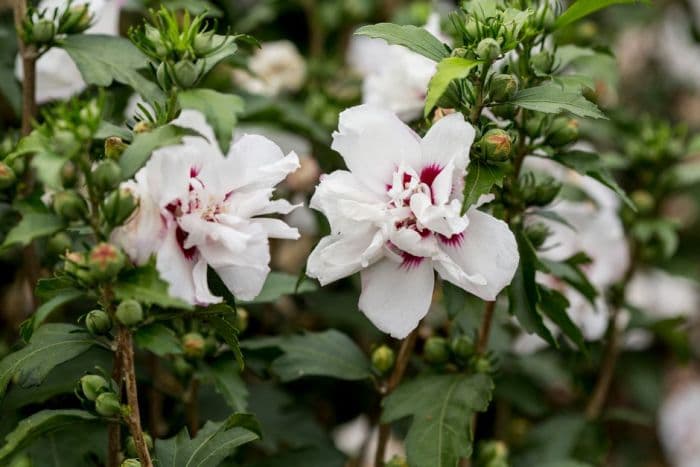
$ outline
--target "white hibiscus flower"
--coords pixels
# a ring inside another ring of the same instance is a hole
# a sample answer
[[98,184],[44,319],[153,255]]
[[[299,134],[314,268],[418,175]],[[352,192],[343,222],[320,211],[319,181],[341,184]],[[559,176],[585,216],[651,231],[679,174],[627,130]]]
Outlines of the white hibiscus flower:
[[676,384],[665,398],[659,410],[657,428],[660,440],[671,466],[679,467],[698,467],[700,463],[700,380],[695,375],[687,376]]
[[464,215],[460,215],[461,181],[469,159],[469,150],[474,138],[474,129],[457,113],[439,120],[422,139],[392,113],[376,106],[362,105],[341,112],[338,131],[334,133],[332,147],[342,155],[349,170],[340,170],[323,177],[311,201],[311,207],[325,213],[333,234],[322,239],[308,259],[307,274],[326,284],[360,271],[363,286],[358,306],[378,328],[400,339],[415,328],[428,311],[432,298],[435,270],[445,279],[485,300],[493,300],[512,279],[519,260],[515,239],[507,224],[473,207]]
[[237,140],[225,157],[220,151],[212,130],[206,123],[203,114],[186,109],[173,124],[194,129],[205,137],[184,137],[182,144],[156,150],[147,164],[136,174],[135,181],[127,184],[140,199],[138,211],[125,225],[114,232],[113,241],[121,245],[134,261],[142,264],[155,252],[157,268],[162,278],[167,281],[172,295],[193,304],[217,303],[221,300],[210,292],[207,282],[207,266],[211,266],[234,295],[242,300],[250,300],[260,292],[269,270],[270,255],[268,238],[296,239],[300,234],[281,220],[262,216],[269,214],[287,214],[295,207],[285,200],[270,200],[275,186],[300,165],[295,153],[285,156],[276,144],[259,135],[246,135]]
[[[78,68],[65,50],[54,46],[37,60],[36,67],[36,101],[40,104],[53,100],[69,98],[85,89],[86,85]],[[94,16],[93,25],[84,32],[91,34],[118,35],[120,8],[125,0],[77,0],[73,5],[88,5],[90,12]],[[50,16],[55,8],[65,8],[66,0],[42,0],[38,6],[39,10],[48,9]],[[23,74],[21,57],[18,55],[15,66],[15,72],[18,79],[22,80]]]
[[296,92],[303,86],[306,76],[306,63],[294,44],[287,40],[262,43],[260,49],[249,60],[250,73],[243,70],[235,70],[233,76],[235,82],[248,92],[269,96],[275,96],[283,92]]
[[[435,62],[402,46],[387,44],[383,39],[375,39],[364,36],[353,36],[348,51],[348,64],[364,77],[363,86],[363,102],[383,107],[395,113],[404,121],[414,120],[422,115],[428,84],[436,69]],[[440,33],[439,14],[433,13],[424,28],[444,43],[448,39]]]

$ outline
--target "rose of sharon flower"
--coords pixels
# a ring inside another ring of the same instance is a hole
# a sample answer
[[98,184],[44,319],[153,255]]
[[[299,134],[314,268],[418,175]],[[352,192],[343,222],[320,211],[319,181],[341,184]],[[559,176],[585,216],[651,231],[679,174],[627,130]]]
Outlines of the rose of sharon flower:
[[[39,58],[36,65],[36,100],[40,104],[53,100],[69,98],[85,89],[86,85],[78,68],[65,50],[57,47],[53,47]],[[94,15],[92,26],[84,32],[90,34],[119,35],[119,20],[120,8],[125,0],[80,0],[73,3],[73,6],[88,5],[90,14]],[[50,18],[55,8],[63,9],[68,3],[64,0],[42,0],[38,6],[39,10],[48,9]],[[16,61],[15,72],[18,79],[22,80],[23,74],[21,58],[18,54]]]
[[[364,77],[363,86],[363,102],[380,106],[390,110],[398,115],[403,121],[411,121],[421,116],[425,102],[428,83],[437,70],[435,62],[402,46],[387,44],[383,39],[375,39],[364,36],[353,36],[348,52],[348,64]],[[424,28],[444,43],[448,40],[440,32],[439,15],[433,12]]]
[[363,286],[358,306],[378,328],[398,338],[404,338],[428,312],[434,287],[434,269],[444,279],[485,300],[493,300],[512,279],[519,259],[515,239],[507,224],[473,207],[465,215],[461,215],[461,183],[475,131],[458,113],[439,120],[422,139],[392,113],[376,106],[360,105],[340,113],[339,130],[333,134],[332,148],[341,154],[349,170],[339,170],[323,177],[311,201],[311,207],[325,213],[333,234],[323,238],[308,259],[307,274],[326,284],[360,271]]
[[700,463],[700,379],[693,377],[686,377],[684,381],[679,382],[666,396],[659,410],[657,431],[668,460],[673,467],[698,467]]
[[296,207],[285,200],[271,200],[274,187],[299,166],[298,158],[293,152],[285,156],[276,144],[261,136],[245,135],[233,143],[227,157],[221,153],[213,133],[201,113],[185,109],[172,124],[194,129],[205,137],[184,136],[182,144],[162,148],[155,151],[148,162],[125,187],[139,197],[139,209],[126,224],[115,231],[112,240],[120,245],[135,262],[143,264],[155,253],[157,268],[162,278],[168,282],[170,294],[193,304],[218,303],[222,298],[212,295],[207,283],[207,266],[212,267],[235,296],[243,300],[250,300],[260,292],[269,270],[269,238],[297,239],[300,234],[281,220],[262,216],[270,214],[286,214]]
[[306,65],[304,60],[293,43],[285,40],[263,43],[258,51],[252,56],[249,62],[250,73],[242,70],[235,70],[233,77],[235,82],[248,92],[270,96],[274,96],[286,91],[291,92],[298,91],[304,83],[306,75]]

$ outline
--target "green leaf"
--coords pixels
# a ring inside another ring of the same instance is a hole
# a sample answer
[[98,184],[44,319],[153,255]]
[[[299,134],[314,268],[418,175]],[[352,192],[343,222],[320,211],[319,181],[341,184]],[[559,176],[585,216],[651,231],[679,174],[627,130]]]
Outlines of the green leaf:
[[540,300],[539,290],[535,278],[536,272],[539,262],[534,248],[520,226],[513,227],[518,246],[520,261],[514,277],[508,289],[509,303],[509,311],[511,315],[515,316],[522,327],[529,333],[536,333],[553,346],[557,346],[555,339],[543,322],[543,318],[538,308]]
[[437,104],[439,100],[443,95],[452,81],[466,78],[474,67],[481,62],[476,60],[472,60],[460,57],[449,57],[442,60],[438,63],[436,73],[430,78],[424,110],[424,116],[428,116],[430,112]]
[[203,73],[205,74],[211,70],[216,65],[223,60],[235,54],[238,50],[238,46],[236,40],[240,38],[244,38],[249,36],[243,35],[229,36],[215,35],[212,40],[212,45],[217,48],[216,52],[204,58],[204,64]]
[[406,448],[409,464],[413,467],[455,467],[460,458],[471,456],[472,448],[471,420],[474,412],[487,410],[493,389],[493,383],[489,377],[483,374],[469,375],[453,374],[424,376],[401,385],[392,392],[383,402],[382,422],[387,423],[409,416],[413,417],[406,439]]
[[62,290],[50,299],[38,307],[34,314],[32,315],[33,329],[36,330],[49,316],[54,311],[60,307],[82,296],[84,294],[79,290],[70,288]]
[[102,87],[110,86],[114,80],[129,86],[149,101],[159,100],[164,97],[162,92],[157,85],[139,74],[137,70],[148,68],[148,58],[135,46],[127,39],[116,36],[85,34],[69,35],[58,44],[71,56],[80,71],[83,78],[87,83]]
[[275,122],[279,127],[310,139],[324,145],[329,144],[329,131],[315,119],[310,117],[300,105],[278,98],[273,99],[268,97],[258,96],[247,96],[245,102],[245,110],[240,116],[241,121],[245,121],[249,123],[259,123],[269,125],[270,122]]
[[238,446],[260,438],[260,429],[250,414],[234,414],[225,421],[220,423],[208,422],[201,428],[195,438],[190,438],[185,428],[174,437],[157,441],[155,451],[155,465],[162,467],[216,467],[234,452]]
[[233,137],[233,132],[238,120],[238,115],[243,111],[244,103],[242,99],[238,96],[230,94],[224,94],[213,90],[205,89],[193,89],[195,90],[184,91],[178,94],[178,100],[182,108],[193,109],[197,110],[203,113],[208,123],[213,129],[221,149],[224,154],[228,153],[229,147]]
[[118,281],[114,287],[115,297],[120,300],[132,299],[148,305],[155,305],[165,308],[177,308],[181,309],[192,310],[193,306],[179,299],[172,297],[168,291],[169,287],[167,283],[160,278],[153,262],[127,271],[119,276]]
[[439,62],[443,59],[449,57],[449,51],[448,47],[424,28],[411,25],[401,25],[390,23],[381,23],[360,27],[354,34],[362,35],[374,38],[382,39],[391,44],[403,46],[434,61]]
[[[637,3],[637,0],[577,0],[555,20],[555,28],[561,28],[595,12],[602,9],[615,4],[622,4]],[[648,0],[641,0],[645,3],[648,3]]]
[[244,367],[244,359],[241,351],[241,347],[238,338],[239,330],[235,321],[235,314],[232,309],[230,314],[222,316],[212,316],[208,318],[208,321],[218,335],[226,342],[233,352],[240,370],[242,371]]
[[578,91],[566,90],[554,83],[549,83],[538,86],[521,90],[513,98],[510,103],[530,110],[546,113],[555,113],[568,112],[577,116],[604,119],[608,119],[595,104],[589,101]]
[[40,384],[54,367],[83,353],[97,342],[82,329],[73,325],[58,323],[50,323],[42,326],[34,333],[28,345],[20,350],[5,357],[0,363],[0,401],[4,396],[8,385],[11,380],[23,388]]
[[464,196],[462,207],[462,212],[465,213],[469,207],[476,203],[482,195],[490,193],[494,186],[502,187],[504,178],[506,174],[504,166],[477,161],[473,161],[468,167],[466,177],[465,175]]
[[249,392],[245,382],[241,376],[240,370],[231,359],[224,357],[220,358],[208,365],[204,366],[202,372],[204,377],[210,379],[213,383],[217,392],[222,396],[227,403],[234,411],[239,412],[248,410],[248,400]]
[[28,417],[21,421],[13,431],[6,436],[4,445],[0,450],[0,461],[7,460],[14,454],[27,445],[34,439],[65,427],[74,426],[77,422],[97,420],[96,416],[86,411],[80,410],[66,409],[68,410],[43,410]]
[[572,321],[567,312],[570,304],[567,298],[558,291],[549,289],[540,285],[538,286],[540,297],[540,301],[539,306],[542,313],[549,318],[560,328],[562,332],[576,344],[580,350],[586,352],[587,350],[584,338],[581,331],[577,325]]
[[133,141],[125,150],[120,159],[120,166],[122,170],[122,175],[124,179],[131,178],[148,160],[154,150],[162,147],[176,145],[180,144],[183,136],[197,134],[191,130],[171,125],[166,125],[148,132],[136,134]]
[[448,281],[442,281],[443,300],[449,317],[453,318],[459,314],[465,307],[467,298],[467,294],[464,290]]
[[182,353],[182,349],[179,341],[173,330],[162,324],[158,323],[153,323],[148,325],[139,327],[134,333],[133,337],[136,344],[139,348],[147,350],[159,356],[163,357],[169,355],[176,355]]
[[590,263],[590,259],[583,254],[585,261],[581,262],[581,255],[576,255],[563,261],[554,261],[542,258],[538,261],[545,267],[546,271],[569,284],[585,297],[591,304],[595,306],[595,300],[598,295],[597,289],[591,283],[588,278],[581,270],[579,266],[581,264]]
[[291,295],[302,294],[314,291],[318,289],[315,283],[304,279],[297,289],[298,277],[287,273],[279,272],[271,272],[268,276],[262,290],[259,295],[252,300],[247,302],[241,302],[244,304],[253,304],[274,302],[285,295]]
[[62,219],[53,214],[49,213],[28,212],[24,214],[20,222],[9,231],[3,243],[0,248],[5,248],[9,246],[18,244],[23,246],[27,245],[37,238],[50,235],[62,229],[65,225]]
[[257,349],[271,347],[278,347],[284,354],[274,360],[271,369],[284,381],[290,381],[307,376],[324,376],[346,380],[358,380],[367,379],[372,377],[370,364],[368,359],[350,338],[336,330],[331,329],[323,332],[282,337],[262,338],[244,341],[241,345],[244,349]]

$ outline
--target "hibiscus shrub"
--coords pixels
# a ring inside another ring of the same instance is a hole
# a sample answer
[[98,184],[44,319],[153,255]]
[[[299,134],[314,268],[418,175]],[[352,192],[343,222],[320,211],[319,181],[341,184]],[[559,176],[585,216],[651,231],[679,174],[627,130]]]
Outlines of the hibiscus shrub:
[[[615,85],[612,52],[586,35],[580,21],[616,1],[578,0],[568,6],[546,0],[470,0],[457,7],[363,1],[225,2],[42,0],[37,6],[18,0],[2,23],[18,81],[7,68],[0,87],[9,126],[0,151],[1,245],[5,267],[0,334],[0,464],[16,466],[371,466],[451,467],[640,465],[642,459],[663,459],[651,422],[660,404],[662,370],[694,355],[687,324],[700,303],[696,282],[668,271],[684,236],[670,206],[697,184],[699,167],[685,158],[699,147],[683,126],[629,114],[605,97]],[[668,457],[681,464],[686,447],[665,434],[675,426],[664,420],[660,432]],[[298,48],[284,36],[299,37],[298,22],[309,27]]]

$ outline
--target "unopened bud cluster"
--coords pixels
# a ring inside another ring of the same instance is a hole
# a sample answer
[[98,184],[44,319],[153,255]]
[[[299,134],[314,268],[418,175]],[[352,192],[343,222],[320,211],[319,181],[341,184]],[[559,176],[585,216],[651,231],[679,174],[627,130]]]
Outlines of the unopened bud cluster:
[[90,27],[93,20],[93,16],[87,3],[75,5],[70,2],[66,2],[66,5],[60,8],[48,9],[30,9],[22,24],[22,38],[25,43],[40,46],[50,46],[55,42],[58,36],[82,33]]

